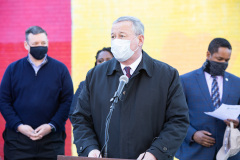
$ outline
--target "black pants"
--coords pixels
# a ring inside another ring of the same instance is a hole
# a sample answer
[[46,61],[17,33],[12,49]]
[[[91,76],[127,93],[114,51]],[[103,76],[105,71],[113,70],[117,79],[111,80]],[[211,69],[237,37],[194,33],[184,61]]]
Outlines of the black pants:
[[9,129],[5,129],[3,133],[4,145],[4,159],[7,160],[57,160],[57,155],[64,155],[64,147],[66,135],[65,132],[59,132],[51,133],[45,136],[41,139],[36,141],[31,140],[30,138],[18,132]]

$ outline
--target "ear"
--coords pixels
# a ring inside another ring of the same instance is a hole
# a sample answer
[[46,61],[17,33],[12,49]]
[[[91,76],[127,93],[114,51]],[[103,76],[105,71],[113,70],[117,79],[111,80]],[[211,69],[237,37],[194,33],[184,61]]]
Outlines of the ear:
[[211,58],[211,54],[208,50],[206,56],[208,60]]
[[139,41],[139,45],[138,43],[139,46],[143,46],[144,40],[144,36],[143,35],[139,35],[139,39],[138,37]]
[[30,47],[26,41],[24,41],[24,46],[26,50],[30,51]]

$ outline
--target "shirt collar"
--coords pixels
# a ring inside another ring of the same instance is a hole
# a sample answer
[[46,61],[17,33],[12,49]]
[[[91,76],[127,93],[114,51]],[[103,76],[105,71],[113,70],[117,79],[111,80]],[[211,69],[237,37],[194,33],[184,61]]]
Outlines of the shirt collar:
[[[207,80],[209,79],[213,79],[213,77],[208,73],[204,71],[205,76]],[[224,76],[216,76],[215,75],[216,79],[220,79]]]
[[[132,75],[140,63],[142,59],[142,54],[137,58],[139,59],[135,60],[136,61],[131,64],[132,65],[128,65],[131,69],[130,73],[131,72]],[[126,66],[127,65],[124,65],[120,63],[120,64],[122,71],[123,71]]]
[[[140,72],[142,70],[146,72],[149,77],[152,77],[153,69],[153,60],[146,52],[142,50],[142,57],[138,66],[136,69],[135,73]],[[121,72],[122,74],[122,69],[120,63],[114,58],[111,60],[110,60],[108,64],[109,64],[107,70],[107,75],[112,75],[116,72]]]
[[40,67],[47,62],[47,53],[44,58],[44,59],[40,65],[38,66],[35,65],[31,59],[29,54],[28,53],[28,58],[27,58],[31,65],[36,67]]

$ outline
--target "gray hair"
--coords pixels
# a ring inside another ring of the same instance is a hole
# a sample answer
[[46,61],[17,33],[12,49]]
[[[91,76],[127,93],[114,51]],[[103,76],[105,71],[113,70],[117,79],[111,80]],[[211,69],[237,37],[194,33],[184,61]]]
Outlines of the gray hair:
[[126,21],[131,21],[133,24],[133,31],[134,31],[136,35],[144,35],[144,26],[142,22],[137,18],[132,16],[121,16],[123,17],[119,17],[118,19],[113,22],[113,24],[115,24],[119,22]]
[[30,33],[34,35],[41,33],[45,33],[47,37],[47,32],[45,30],[38,26],[32,26],[28,28],[25,32],[26,41],[28,42],[28,36]]

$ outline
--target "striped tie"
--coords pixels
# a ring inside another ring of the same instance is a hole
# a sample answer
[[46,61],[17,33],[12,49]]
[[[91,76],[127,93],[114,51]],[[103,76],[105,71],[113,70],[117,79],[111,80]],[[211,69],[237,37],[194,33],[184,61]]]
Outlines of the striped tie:
[[211,97],[213,104],[213,105],[215,108],[216,110],[220,105],[220,97],[219,92],[218,83],[215,76],[212,76],[213,79],[211,93]]
[[130,71],[131,67],[127,67],[129,66],[125,67],[124,70],[126,71],[126,75],[129,79],[131,76]]

